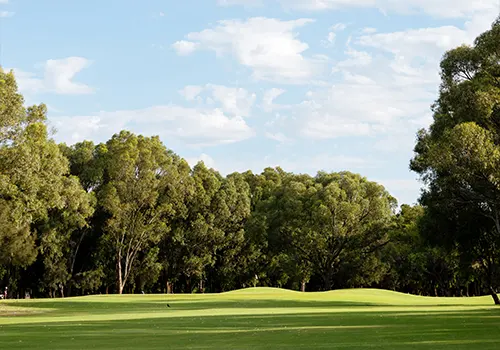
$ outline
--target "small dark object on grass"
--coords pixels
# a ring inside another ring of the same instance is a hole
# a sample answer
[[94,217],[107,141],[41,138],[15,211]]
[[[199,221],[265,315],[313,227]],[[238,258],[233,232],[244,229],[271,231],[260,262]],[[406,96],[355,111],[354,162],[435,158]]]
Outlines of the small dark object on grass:
[[170,306],[167,302],[167,307],[171,307]]

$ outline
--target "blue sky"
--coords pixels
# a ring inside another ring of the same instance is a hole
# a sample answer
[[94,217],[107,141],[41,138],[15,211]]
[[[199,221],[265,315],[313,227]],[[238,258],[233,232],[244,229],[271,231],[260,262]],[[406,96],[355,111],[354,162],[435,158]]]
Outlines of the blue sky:
[[224,174],[250,169],[258,173],[268,166],[281,166],[288,171],[314,174],[319,170],[334,171],[351,170],[381,183],[402,203],[416,203],[420,185],[408,168],[417,129],[428,126],[431,120],[430,105],[437,96],[439,59],[445,51],[463,43],[471,43],[478,34],[488,29],[498,13],[498,0],[254,0],[120,1],[0,0],[2,67],[15,70],[21,92],[29,104],[43,102],[49,106],[49,123],[57,129],[55,140],[70,144],[86,139],[103,142],[122,129],[149,135],[159,135],[167,146],[193,164],[200,160]]

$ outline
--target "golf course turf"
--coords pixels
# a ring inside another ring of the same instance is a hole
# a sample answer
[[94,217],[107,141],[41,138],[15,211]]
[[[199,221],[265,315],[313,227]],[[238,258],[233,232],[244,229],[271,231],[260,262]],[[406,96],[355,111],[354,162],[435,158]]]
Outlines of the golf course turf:
[[463,298],[430,298],[372,289],[341,290],[328,292],[304,293],[268,288],[252,288],[219,294],[167,295],[105,295],[59,299],[17,300],[0,301],[0,349],[212,349],[320,349],[500,349],[500,308],[494,306],[491,297]]

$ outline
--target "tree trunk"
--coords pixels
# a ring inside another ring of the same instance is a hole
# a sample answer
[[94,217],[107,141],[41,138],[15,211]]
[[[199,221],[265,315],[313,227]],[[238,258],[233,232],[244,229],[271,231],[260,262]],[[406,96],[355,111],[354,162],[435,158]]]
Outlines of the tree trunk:
[[500,305],[500,300],[497,294],[493,288],[492,286],[489,287],[490,293],[490,294],[492,297],[494,301],[495,305]]
[[323,286],[325,291],[327,291],[331,290],[332,284],[333,275],[333,271],[331,268],[330,270],[324,273],[323,278],[324,286]]
[[305,280],[304,282],[303,280],[301,283],[301,292],[305,292],[306,284]]
[[123,293],[123,288],[124,288],[122,275],[121,258],[120,254],[118,254],[117,257],[117,267],[116,265],[117,273],[117,285],[118,293],[121,294]]

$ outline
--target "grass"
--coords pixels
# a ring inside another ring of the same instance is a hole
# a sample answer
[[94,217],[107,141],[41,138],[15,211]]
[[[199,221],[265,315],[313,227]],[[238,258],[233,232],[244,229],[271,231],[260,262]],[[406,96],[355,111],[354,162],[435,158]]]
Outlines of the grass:
[[0,343],[2,349],[236,349],[424,349],[500,349],[500,309],[492,305],[491,297],[465,298],[429,298],[371,289],[344,290],[314,293],[304,293],[268,288],[252,288],[220,294],[192,295],[146,295],[96,296],[59,299],[21,300],[0,301]]

